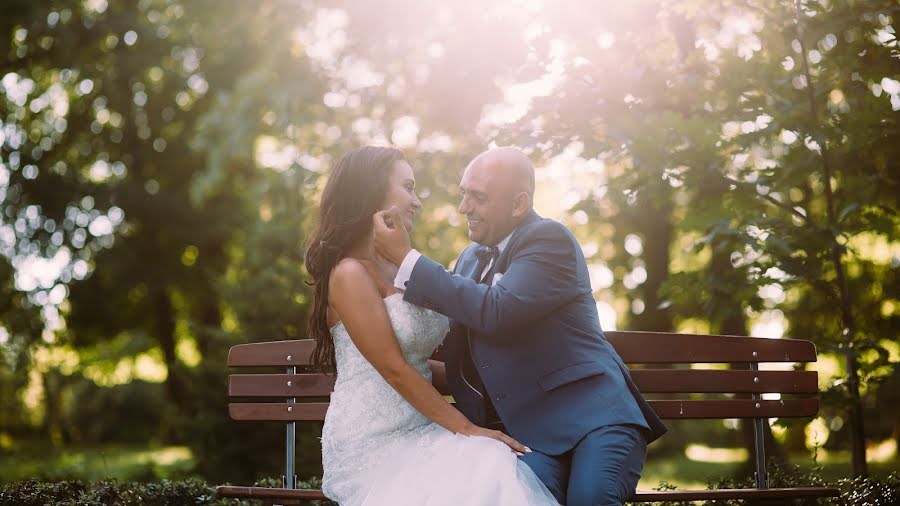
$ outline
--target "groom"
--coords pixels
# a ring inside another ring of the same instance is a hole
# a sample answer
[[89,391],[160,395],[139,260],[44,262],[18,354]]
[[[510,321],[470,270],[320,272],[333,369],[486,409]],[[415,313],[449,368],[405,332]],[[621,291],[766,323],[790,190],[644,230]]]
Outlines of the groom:
[[572,234],[561,224],[538,216],[533,210],[534,166],[520,150],[499,147],[480,154],[467,166],[460,185],[463,197],[458,211],[468,217],[468,237],[475,242],[462,252],[452,272],[412,249],[405,227],[390,228],[389,223],[399,223],[399,216],[384,212],[375,215],[376,251],[400,268],[394,283],[405,291],[404,300],[450,317],[451,329],[443,344],[447,379],[458,409],[477,425],[505,428],[509,434],[533,450],[521,457],[563,505],[618,505],[628,500],[634,491],[645,461],[647,445],[667,430],[637,390],[623,362],[602,334],[583,253]]

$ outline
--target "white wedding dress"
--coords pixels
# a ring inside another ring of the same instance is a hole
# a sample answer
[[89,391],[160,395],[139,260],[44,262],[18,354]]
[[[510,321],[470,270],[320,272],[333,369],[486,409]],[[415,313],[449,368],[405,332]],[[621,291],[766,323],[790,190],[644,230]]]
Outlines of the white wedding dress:
[[[344,506],[412,505],[419,506],[504,505],[515,506],[559,504],[526,464],[520,461],[504,443],[485,437],[469,437],[453,433],[425,417],[399,395],[358,351],[343,325],[339,323],[330,330],[335,344],[337,377],[323,429],[322,450],[324,472],[322,488],[326,496]],[[404,301],[400,293],[383,299],[406,361],[431,382],[431,374],[427,361],[448,331],[447,317]]]

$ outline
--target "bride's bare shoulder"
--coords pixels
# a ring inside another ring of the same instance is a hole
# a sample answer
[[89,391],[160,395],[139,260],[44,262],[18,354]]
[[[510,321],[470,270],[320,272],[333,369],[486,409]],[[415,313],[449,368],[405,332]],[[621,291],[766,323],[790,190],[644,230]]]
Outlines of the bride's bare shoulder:
[[345,257],[336,264],[329,277],[330,290],[353,289],[357,289],[363,287],[377,287],[377,282],[373,275],[372,267],[366,264],[370,262],[349,257]]
[[332,276],[339,274],[347,275],[348,274],[355,274],[357,275],[365,272],[365,266],[362,260],[351,257],[345,257],[339,260],[332,271]]
[[340,260],[333,270],[329,279],[329,288],[331,293],[348,291],[356,295],[372,290],[373,294],[383,298],[397,292],[390,280],[386,279],[384,274],[380,272],[380,266],[372,260],[348,257]]

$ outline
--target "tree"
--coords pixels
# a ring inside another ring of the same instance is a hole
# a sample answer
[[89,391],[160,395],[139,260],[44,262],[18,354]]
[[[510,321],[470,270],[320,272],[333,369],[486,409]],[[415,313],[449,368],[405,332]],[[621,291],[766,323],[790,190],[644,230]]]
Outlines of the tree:
[[[668,285],[696,295],[691,286],[742,294],[753,309],[782,313],[800,338],[808,338],[845,357],[846,371],[826,400],[828,408],[848,407],[855,475],[866,474],[861,384],[866,377],[873,390],[885,369],[886,351],[880,342],[894,333],[870,294],[862,295],[864,282],[891,282],[883,270],[892,260],[874,262],[852,244],[857,240],[895,241],[897,179],[890,170],[896,143],[885,141],[896,136],[897,81],[890,77],[897,46],[890,23],[898,8],[890,2],[850,2],[837,5],[806,2],[701,3],[685,1],[650,10],[636,3],[606,11],[601,28],[590,18],[572,19],[583,9],[561,8],[547,16],[546,48],[523,73],[527,75],[553,66],[552,45],[568,44],[573,60],[561,73],[560,83],[507,132],[520,142],[546,131],[554,134],[547,150],[552,157],[574,140],[586,146],[585,155],[606,161],[610,178],[607,192],[587,192],[581,210],[602,209],[622,198],[644,216],[653,216],[653,208],[673,200],[660,195],[661,180],[678,189],[673,198],[685,206],[681,234],[704,230],[694,252],[712,247],[712,268],[690,276],[679,276]],[[710,321],[740,325],[732,302],[711,299],[705,312]],[[809,297],[823,302],[812,312],[797,311],[793,301]],[[638,30],[642,23],[667,26],[670,30]],[[859,329],[858,314],[865,314],[871,323],[864,332]],[[722,269],[724,254],[728,254],[735,275]],[[775,294],[761,302],[753,292],[759,290]],[[625,214],[618,209],[602,221]],[[616,45],[616,55],[603,50]],[[838,319],[830,308],[840,308]]]

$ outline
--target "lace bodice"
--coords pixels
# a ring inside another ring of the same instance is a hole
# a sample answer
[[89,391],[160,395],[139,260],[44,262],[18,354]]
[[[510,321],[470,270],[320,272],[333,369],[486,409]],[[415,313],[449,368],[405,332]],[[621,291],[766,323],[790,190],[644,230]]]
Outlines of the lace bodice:
[[[401,293],[395,293],[383,299],[394,331],[406,361],[430,380],[430,371],[427,360],[444,338],[448,330],[448,321],[446,317],[423,308],[405,302]],[[356,348],[342,323],[337,323],[331,330],[335,348],[337,375],[335,392],[342,383],[359,382],[360,376],[373,375],[380,377],[378,373]]]

